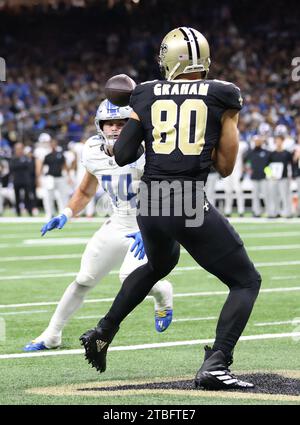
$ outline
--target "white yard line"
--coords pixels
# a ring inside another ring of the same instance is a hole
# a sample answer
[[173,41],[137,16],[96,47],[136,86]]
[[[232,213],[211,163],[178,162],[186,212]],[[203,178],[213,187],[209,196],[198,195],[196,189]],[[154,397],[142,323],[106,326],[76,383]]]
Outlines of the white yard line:
[[[252,217],[245,218],[241,218],[237,217],[235,218],[231,218],[228,220],[232,223],[243,224],[254,224],[256,225],[269,224],[273,225],[275,223],[285,224],[289,225],[300,224],[300,219],[298,218],[289,219],[281,218],[274,219],[262,218],[250,218]],[[30,224],[41,223],[45,223],[45,217],[0,217],[0,224],[15,224],[26,223]],[[107,220],[107,218],[101,217],[89,218],[83,217],[79,217],[75,219],[74,218],[73,223],[82,223],[87,224],[92,223],[96,223]]]
[[[58,260],[73,259],[81,258],[82,254],[61,254],[56,255],[45,255],[23,256],[15,256],[1,257],[0,262],[28,261],[54,260]],[[277,251],[284,250],[295,250],[300,249],[300,244],[292,244],[290,245],[273,245],[257,246],[253,246],[247,247],[247,251],[268,251],[279,250]],[[187,251],[185,249],[181,249],[181,254],[187,254]]]
[[[300,265],[300,260],[293,261],[269,262],[255,263],[256,267],[260,268],[265,267],[278,267],[287,266]],[[29,276],[34,279],[50,278],[67,277],[76,275],[77,271],[72,272],[50,273],[42,273],[39,275]],[[182,267],[176,267],[174,270],[175,274],[177,272],[188,271],[205,270],[199,266],[184,266]],[[24,274],[19,275],[5,276],[0,276],[0,281],[7,280],[20,280],[24,279]],[[114,270],[108,273],[114,275],[120,272],[117,270]],[[66,257],[69,258],[75,258],[72,253],[72,257]],[[10,258],[15,258],[14,256]]]
[[[279,267],[283,266],[300,265],[300,260],[296,260],[294,261],[289,261],[267,262],[255,263],[255,266],[259,268],[260,267]],[[175,271],[185,271],[204,270],[199,266],[188,266],[186,267],[177,267],[176,266]]]
[[[84,245],[89,241],[91,236],[83,237],[79,237],[77,235],[73,237],[67,237],[59,236],[61,237],[44,238],[36,237],[38,238],[25,239],[19,243],[0,243],[0,249],[13,248],[31,248],[38,247],[61,246]],[[244,238],[252,239],[290,237],[300,237],[300,232],[287,232],[265,233],[258,233],[252,232],[239,235]],[[300,244],[288,244],[286,245],[276,245],[254,246],[247,247],[247,250],[251,251],[282,250],[289,250],[300,249]],[[187,251],[183,249],[180,251],[185,254]]]
[[[52,301],[48,302],[40,302],[28,303],[14,304],[0,305],[0,309],[13,308],[31,307],[46,306],[56,306],[58,303],[58,301]],[[110,302],[114,301],[114,298],[104,298],[100,299],[88,299],[84,300],[85,305],[86,304],[93,303]],[[151,297],[146,297],[146,299],[149,299],[153,297]]]
[[[207,296],[228,295],[228,291],[207,291],[203,292],[179,293],[172,295],[176,298],[195,297]],[[0,309],[13,308],[27,307],[48,306],[54,306],[58,304],[58,301],[50,301],[48,302],[35,302],[31,303],[9,304],[4,304],[0,305]],[[282,287],[278,288],[262,288],[259,293],[271,293],[292,292],[296,292],[300,291],[300,287]],[[116,298],[110,297],[112,298],[87,299],[83,302],[87,304],[92,303],[112,302]],[[148,300],[152,300],[152,296],[148,296],[144,299]]]
[[271,322],[255,323],[254,326],[259,326],[257,327],[266,326],[281,325],[290,324],[295,325],[300,324],[300,319],[294,318],[296,319],[285,321],[279,321]]
[[300,233],[300,232],[290,231],[292,232],[275,232],[257,233],[253,232],[249,233],[242,233],[244,232],[239,233],[241,237],[242,238],[246,238],[250,239],[253,238],[257,239],[266,238],[271,238],[290,237],[298,237],[299,239]]
[[215,320],[218,318],[216,317],[199,317],[197,318],[186,318],[174,319],[173,318],[172,323],[181,322],[199,321],[204,321]]
[[[172,323],[180,322],[199,321],[204,321],[215,320],[218,318],[216,317],[200,317],[198,318],[188,318],[174,319],[173,318]],[[84,316],[80,316],[73,318],[78,320],[95,319],[99,319],[99,313],[98,315]]]
[[[179,341],[160,343],[143,344],[127,346],[118,346],[109,348],[109,351],[131,351],[148,349],[161,348],[173,347],[180,346],[185,346],[203,344],[209,344],[214,342],[214,339],[201,339],[199,340],[195,340]],[[0,360],[8,359],[25,358],[44,357],[48,356],[69,355],[83,354],[85,350],[81,349],[73,349],[69,350],[60,350],[46,351],[30,353],[24,353],[6,354],[0,355]],[[267,334],[244,336],[240,337],[240,341],[246,341],[265,340],[272,339],[291,338],[295,338],[295,339],[300,337],[300,332],[293,332],[291,333]]]
[[75,320],[81,320],[94,319],[98,319],[99,321],[100,314],[97,315],[83,316],[74,317]]
[[27,245],[32,246],[47,246],[68,245],[80,245],[85,244],[91,239],[89,238],[70,238],[64,237],[66,238],[60,238],[42,239],[36,238],[38,239],[27,239],[23,241],[23,244],[27,246]]
[[76,273],[74,272],[71,272],[67,273],[48,273],[50,274],[44,273],[46,274],[32,275],[28,276],[24,274],[20,275],[6,276],[0,276],[0,281],[16,280],[33,279],[53,278],[64,277],[72,277],[76,275]]
[[65,254],[61,255],[49,255],[21,256],[16,256],[0,257],[0,262],[6,262],[25,261],[29,261],[56,260],[75,259],[83,257],[82,256],[82,254]]
[[13,315],[11,316],[18,315],[22,315],[33,314],[49,312],[49,310],[28,310],[30,311],[26,311],[8,312],[3,312],[0,314],[1,318],[3,316],[8,316]]
[[[0,220],[0,224],[18,224],[22,223],[33,224],[40,223],[44,224],[47,220],[43,217],[21,217],[23,218],[17,217],[1,217]],[[81,223],[86,224],[101,223],[107,220],[108,219],[103,217],[87,218],[82,217],[84,218],[77,217],[79,218],[73,219],[72,224]]]
[[291,225],[296,224],[300,224],[300,219],[298,218],[289,219],[283,218],[270,219],[268,218],[241,218],[238,217],[234,218],[229,218],[229,222],[236,224],[248,224],[263,225],[267,224],[274,225],[274,223],[279,224],[277,223]]
[[300,275],[289,275],[285,276],[273,276],[272,275],[271,280],[280,280],[278,281],[285,280],[298,280],[300,277]]

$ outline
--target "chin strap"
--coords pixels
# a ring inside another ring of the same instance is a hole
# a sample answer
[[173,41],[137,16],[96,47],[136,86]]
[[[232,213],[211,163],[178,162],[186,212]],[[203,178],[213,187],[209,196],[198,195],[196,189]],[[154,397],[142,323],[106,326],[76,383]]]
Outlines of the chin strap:
[[108,148],[108,144],[107,146],[104,142],[100,147],[101,151],[103,151],[107,156],[112,157],[114,156],[113,153],[110,153]]
[[180,66],[180,62],[178,62],[174,67],[169,74],[167,81],[168,79],[168,81],[172,80],[172,78],[175,73],[179,67]]

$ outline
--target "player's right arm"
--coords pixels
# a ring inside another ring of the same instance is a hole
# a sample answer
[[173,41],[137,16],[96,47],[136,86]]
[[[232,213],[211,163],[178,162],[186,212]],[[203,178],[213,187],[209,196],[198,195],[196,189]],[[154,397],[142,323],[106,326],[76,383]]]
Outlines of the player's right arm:
[[221,132],[219,140],[213,152],[212,157],[214,168],[220,173],[222,177],[228,177],[233,171],[237,156],[239,147],[239,139],[238,124],[239,112],[242,108],[243,104],[243,99],[239,88],[235,85],[229,82],[217,80],[213,80],[211,90],[214,105],[221,111],[220,120],[221,128]]
[[87,171],[86,171],[84,176],[79,186],[75,191],[70,200],[66,208],[70,208],[72,211],[73,216],[74,216],[81,212],[85,208],[96,193],[98,184],[97,178],[93,175]]
[[113,151],[115,158],[116,163],[120,166],[123,166],[131,163],[135,161],[143,154],[144,150],[143,146],[141,145],[144,139],[144,134],[142,125],[139,118],[137,114],[133,111],[131,114],[130,118],[123,128],[115,144],[114,143]]
[[224,178],[230,175],[233,171],[237,156],[239,144],[238,119],[239,115],[239,111],[235,110],[228,110],[223,113],[221,123],[222,125],[221,136],[218,144],[213,152],[212,158],[214,167],[220,174]]
[[95,194],[97,189],[98,182],[96,177],[87,171],[86,172],[79,186],[74,193],[66,207],[61,214],[53,218],[47,223],[43,226],[41,232],[43,237],[47,232],[52,230],[56,228],[58,229],[62,229],[66,223],[68,219],[76,215],[85,208]]

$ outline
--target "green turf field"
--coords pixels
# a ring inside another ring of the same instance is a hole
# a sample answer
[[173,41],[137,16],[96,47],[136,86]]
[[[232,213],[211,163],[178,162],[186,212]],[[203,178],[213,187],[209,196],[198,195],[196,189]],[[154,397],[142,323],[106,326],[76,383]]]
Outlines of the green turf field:
[[[153,302],[149,299],[143,302],[124,322],[112,345],[116,350],[109,352],[107,372],[100,375],[86,363],[82,354],[71,351],[81,349],[78,338],[87,329],[94,326],[102,315],[106,312],[119,288],[117,269],[100,283],[87,297],[94,302],[86,303],[70,322],[65,330],[62,350],[70,350],[61,355],[57,349],[52,356],[14,358],[8,355],[22,353],[22,347],[41,332],[45,328],[58,300],[79,269],[80,260],[86,241],[99,226],[96,222],[78,223],[69,224],[64,230],[53,232],[41,240],[39,235],[40,223],[0,223],[0,326],[0,404],[221,404],[300,404],[300,398],[251,394],[241,398],[232,393],[226,395],[187,391],[152,390],[107,392],[93,391],[77,391],[76,384],[90,388],[94,385],[119,385],[130,382],[174,379],[193,378],[202,361],[204,340],[213,338],[217,316],[226,296],[226,287],[196,265],[189,255],[183,252],[178,266],[169,277],[174,285],[174,321],[166,333],[158,334],[154,328]],[[281,373],[288,371],[300,379],[300,221],[284,223],[278,222],[260,223],[240,223],[235,225],[249,250],[249,254],[257,266],[263,278],[262,290],[244,335],[252,338],[240,341],[235,353],[235,360],[232,370],[239,372],[267,371]],[[202,343],[178,344],[202,339]],[[153,343],[159,344],[154,349],[144,345]],[[122,351],[118,347],[131,347]],[[4,325],[7,334],[4,340]],[[176,343],[172,346],[161,343]],[[42,391],[41,387],[52,387]]]

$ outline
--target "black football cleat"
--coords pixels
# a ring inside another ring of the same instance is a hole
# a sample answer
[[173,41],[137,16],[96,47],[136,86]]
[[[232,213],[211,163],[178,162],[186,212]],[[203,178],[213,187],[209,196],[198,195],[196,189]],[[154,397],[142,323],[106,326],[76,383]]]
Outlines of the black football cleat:
[[253,388],[253,384],[240,380],[232,374],[229,368],[233,361],[232,356],[229,359],[221,350],[215,351],[210,348],[211,347],[205,346],[205,357],[204,362],[196,375],[194,382],[196,388],[208,390],[229,390],[236,389],[243,390]]
[[86,332],[79,338],[85,350],[85,357],[89,364],[102,374],[106,369],[106,360],[107,352],[109,345],[112,341],[115,335],[119,329],[119,327],[115,327],[107,326],[107,322],[103,319],[98,323],[97,328],[91,329]]

